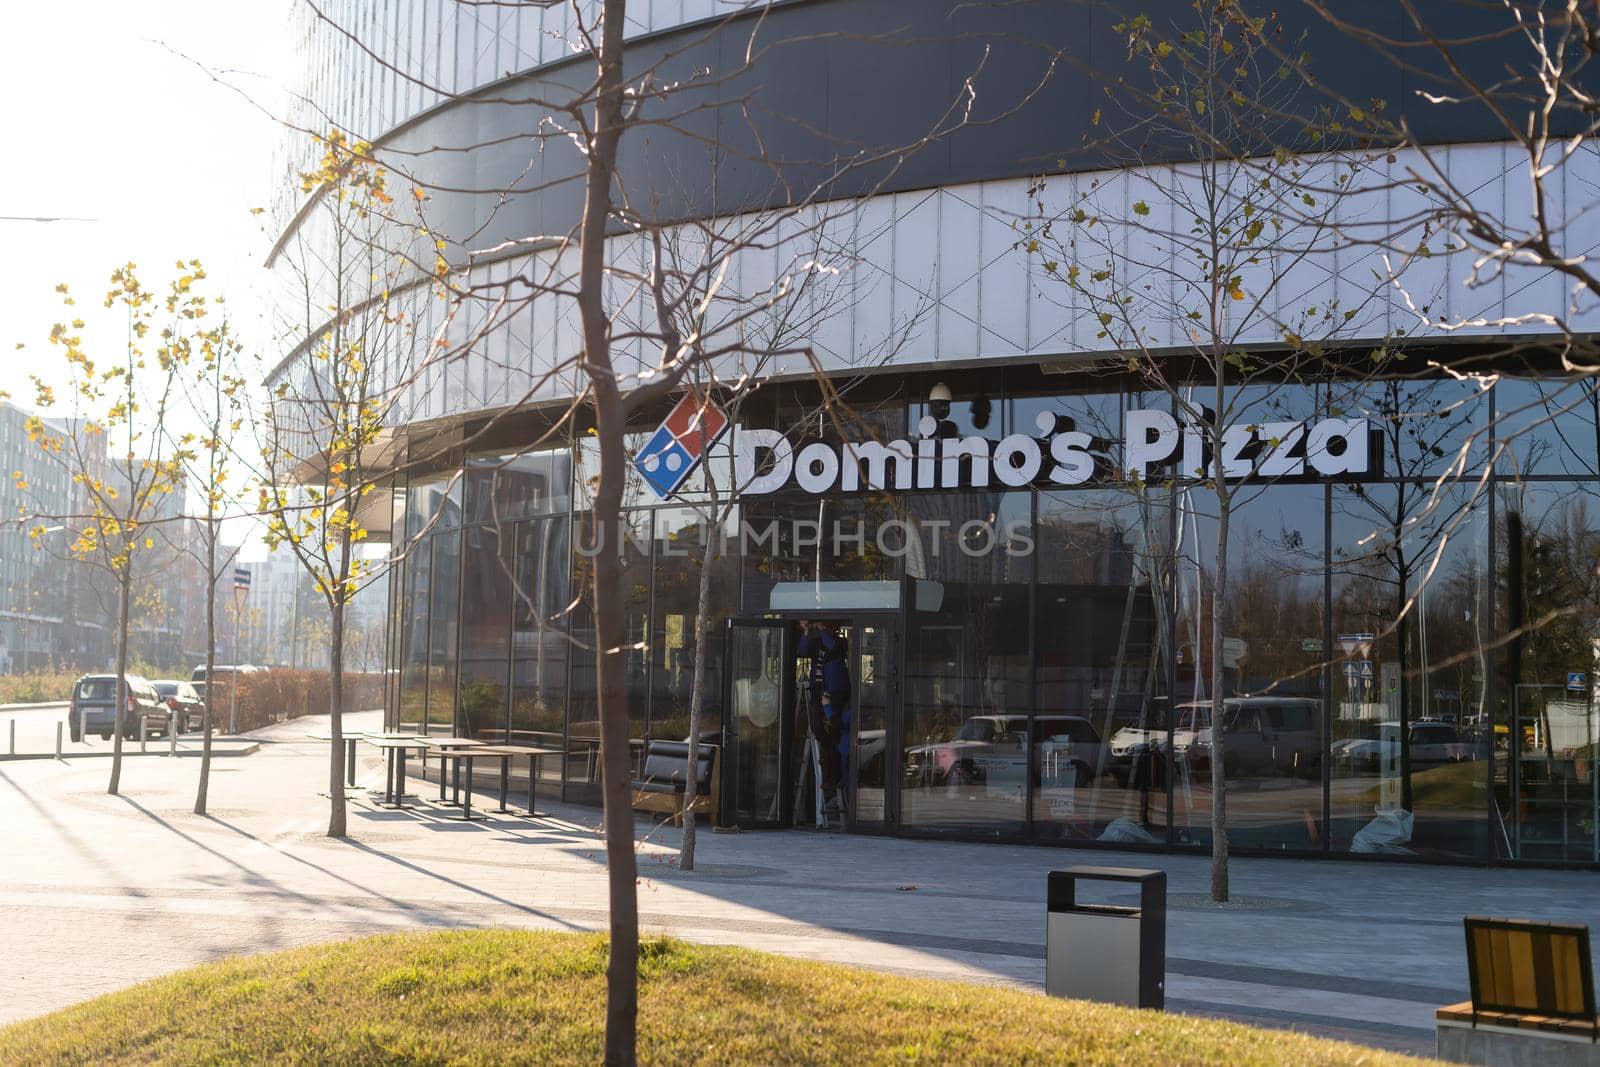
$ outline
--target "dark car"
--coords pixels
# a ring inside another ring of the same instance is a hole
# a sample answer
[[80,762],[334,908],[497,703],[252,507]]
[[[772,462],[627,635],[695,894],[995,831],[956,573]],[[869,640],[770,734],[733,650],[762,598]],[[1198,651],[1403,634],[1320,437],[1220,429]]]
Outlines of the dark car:
[[[118,687],[117,675],[111,674],[92,674],[83,676],[75,683],[70,703],[68,719],[69,731],[74,742],[81,742],[84,733],[98,733],[102,739],[110,739],[114,730]],[[127,675],[128,704],[123,717],[123,737],[138,738],[141,720],[148,718],[147,732],[152,726],[161,733],[168,718],[168,710],[150,683],[140,676]]]
[[179,731],[202,729],[205,706],[195,687],[191,683],[179,680],[155,680],[152,685],[168,709],[175,713]]

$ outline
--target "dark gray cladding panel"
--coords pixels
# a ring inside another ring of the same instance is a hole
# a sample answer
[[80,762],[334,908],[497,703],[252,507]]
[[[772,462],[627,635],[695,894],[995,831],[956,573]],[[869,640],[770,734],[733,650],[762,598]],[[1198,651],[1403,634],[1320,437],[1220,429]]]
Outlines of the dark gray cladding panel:
[[[1150,141],[1107,150],[1097,139],[1127,120],[1107,98],[1105,87],[1119,79],[1139,85],[1151,77],[1145,64],[1129,61],[1126,39],[1112,28],[1127,15],[1089,0],[802,0],[773,7],[761,21],[748,17],[656,34],[631,44],[626,63],[634,76],[653,63],[657,79],[678,84],[673,94],[644,104],[645,122],[623,138],[621,174],[628,204],[643,217],[669,220],[720,215],[813,198],[820,186],[825,198],[1024,176],[1066,168],[1078,170],[1188,158],[1191,143]],[[572,122],[538,102],[569,99],[593,78],[592,61],[575,57],[427,115],[386,140],[399,165],[446,191],[431,208],[435,227],[480,249],[512,237],[569,232],[582,206],[579,153],[555,130]],[[1297,4],[1283,11],[1282,48],[1305,53],[1324,84],[1364,103],[1382,99],[1387,116],[1403,114],[1425,141],[1504,140],[1505,130],[1480,106],[1428,104],[1416,94],[1449,88],[1438,76],[1444,62],[1392,0],[1338,0],[1333,9],[1352,25],[1412,43],[1388,55]],[[1451,50],[1477,77],[1503,80],[1510,66],[1531,70],[1531,50],[1512,33],[1504,7],[1461,0],[1418,0],[1437,30],[1463,42]],[[1159,24],[1182,29],[1196,24],[1190,0],[1153,0],[1137,6]],[[1304,87],[1285,106],[1307,114],[1329,97]],[[969,77],[974,90],[965,124],[959,118]],[[1298,124],[1288,123],[1281,139],[1293,140]]]

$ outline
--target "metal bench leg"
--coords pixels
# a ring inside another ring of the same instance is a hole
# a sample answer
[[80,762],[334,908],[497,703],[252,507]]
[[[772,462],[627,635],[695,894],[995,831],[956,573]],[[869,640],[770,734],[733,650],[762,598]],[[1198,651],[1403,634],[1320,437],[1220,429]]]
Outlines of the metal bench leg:
[[465,794],[463,798],[463,809],[460,818],[464,821],[470,821],[483,818],[479,816],[474,816],[472,809],[472,787],[473,761],[470,756],[457,756],[457,768],[459,773],[461,764],[465,762]]
[[403,802],[406,788],[406,770],[407,750],[402,747],[397,750],[397,774],[395,804],[396,808],[404,808]]
[[509,781],[509,759],[503,758],[500,761],[500,784],[499,807],[494,811],[499,814],[506,814],[510,812],[506,805]]
[[442,804],[446,802],[446,782],[448,766],[448,759],[447,754],[441,752],[438,762],[439,783],[438,802]]
[[538,756],[529,754],[529,774],[527,816],[531,818],[538,816],[535,807],[535,798]]

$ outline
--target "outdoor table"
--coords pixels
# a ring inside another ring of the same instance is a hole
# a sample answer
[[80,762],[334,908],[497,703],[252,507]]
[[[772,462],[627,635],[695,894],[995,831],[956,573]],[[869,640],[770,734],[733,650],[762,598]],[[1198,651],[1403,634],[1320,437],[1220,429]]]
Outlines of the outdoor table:
[[[440,758],[439,803],[446,803],[446,761],[460,749],[478,747],[486,743],[474,738],[453,736],[439,737],[428,736],[421,739],[429,748],[437,750]],[[449,803],[459,803],[460,785],[460,764],[458,759],[454,765],[455,776],[454,787],[454,798]]]
[[398,808],[402,807],[405,783],[405,764],[407,752],[411,749],[422,749],[426,747],[424,739],[413,737],[376,737],[368,735],[364,740],[385,753],[386,763],[385,804]]
[[529,767],[528,802],[526,817],[536,817],[535,800],[538,760],[543,756],[563,754],[561,749],[536,746],[509,744],[505,745],[486,745],[473,750],[473,755],[488,754],[498,757],[503,753],[506,757],[501,766],[500,803],[499,812],[504,813],[510,810],[506,806],[509,782],[509,759],[522,755],[527,755]]

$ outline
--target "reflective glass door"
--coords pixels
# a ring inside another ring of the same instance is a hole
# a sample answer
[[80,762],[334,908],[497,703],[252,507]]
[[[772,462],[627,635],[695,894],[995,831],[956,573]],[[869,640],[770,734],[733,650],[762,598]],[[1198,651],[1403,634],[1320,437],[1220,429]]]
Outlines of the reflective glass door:
[[857,621],[852,630],[854,704],[846,771],[851,787],[850,830],[877,833],[890,828],[889,803],[890,769],[899,765],[891,746],[891,728],[898,691],[898,661],[891,621]]
[[749,829],[786,826],[789,804],[784,801],[793,788],[786,769],[792,761],[789,749],[793,730],[792,644],[790,626],[777,620],[729,620],[726,655],[728,685],[722,768],[724,807],[735,824]]
[[1516,859],[1552,862],[1600,862],[1600,784],[1595,767],[1597,732],[1595,711],[1587,683],[1587,672],[1575,673],[1571,689],[1559,684],[1520,684],[1513,689],[1513,721],[1509,746],[1512,762],[1510,773],[1515,797],[1512,845]]

